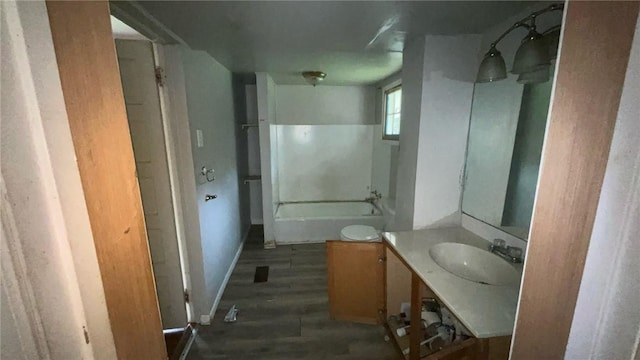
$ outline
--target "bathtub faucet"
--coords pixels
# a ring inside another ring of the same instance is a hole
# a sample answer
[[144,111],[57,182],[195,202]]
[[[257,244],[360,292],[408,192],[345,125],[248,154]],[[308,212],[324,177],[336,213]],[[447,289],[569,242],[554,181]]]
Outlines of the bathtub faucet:
[[382,194],[376,190],[372,190],[370,194],[372,195],[364,200],[371,203],[372,203],[376,201],[376,200],[380,200],[382,198]]

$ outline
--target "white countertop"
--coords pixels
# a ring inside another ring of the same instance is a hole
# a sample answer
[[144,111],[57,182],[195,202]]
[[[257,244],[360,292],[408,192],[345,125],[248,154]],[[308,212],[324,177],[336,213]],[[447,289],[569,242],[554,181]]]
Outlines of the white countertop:
[[[436,244],[447,242],[461,243],[474,246],[486,250],[490,242],[461,227],[445,228],[398,232],[384,232],[383,236],[387,244],[397,252],[410,267],[435,294],[439,299],[468,330],[477,338],[484,338],[511,335],[513,331],[519,292],[519,284],[504,286],[487,285],[474,282],[461,278],[445,270],[435,263],[429,254],[429,248]],[[522,274],[522,265],[512,265]]]

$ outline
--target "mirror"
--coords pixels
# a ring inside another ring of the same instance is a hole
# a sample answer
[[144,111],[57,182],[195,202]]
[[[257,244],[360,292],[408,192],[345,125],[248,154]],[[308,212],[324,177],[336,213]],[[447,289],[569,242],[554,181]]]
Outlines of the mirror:
[[535,195],[553,79],[554,66],[551,66],[549,80],[521,85],[516,80],[516,76],[511,75],[506,79],[494,82],[475,83],[469,131],[462,203],[462,211],[466,214],[509,233],[519,238],[526,240],[529,230]]

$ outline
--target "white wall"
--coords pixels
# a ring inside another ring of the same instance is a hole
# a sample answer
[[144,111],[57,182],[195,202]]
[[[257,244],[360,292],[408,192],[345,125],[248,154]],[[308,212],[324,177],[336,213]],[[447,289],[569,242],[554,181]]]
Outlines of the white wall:
[[278,157],[277,150],[277,137],[275,125],[276,112],[276,89],[275,84],[271,78],[267,73],[256,73],[257,111],[258,111],[259,133],[262,193],[263,218],[265,247],[275,247],[274,215],[279,201],[279,190],[277,161]]
[[370,196],[372,157],[373,125],[277,125],[280,202],[309,201],[362,200]]
[[402,118],[396,189],[396,206],[395,227],[399,230],[405,230],[436,226],[460,224],[461,175],[463,170],[468,126],[475,75],[478,64],[479,35],[431,36],[414,38],[407,43],[404,53],[402,77],[403,81]]
[[[230,273],[233,262],[241,247],[243,237],[240,218],[235,129],[236,124],[234,115],[232,74],[208,54],[202,51],[194,51],[183,46],[182,54],[191,140],[191,146],[196,184],[195,194],[199,212],[200,238],[198,242],[192,242],[189,247],[191,276],[195,314],[209,315],[222,294],[225,277]],[[203,166],[215,170],[215,181],[209,183],[200,172]],[[204,146],[198,147],[196,137],[196,129],[203,132]],[[204,199],[206,194],[217,195],[218,198],[205,203]]]
[[422,84],[424,73],[423,69],[425,56],[425,37],[416,37],[407,41],[403,54],[402,81],[402,115],[398,155],[398,161],[396,190],[395,215],[394,223],[396,230],[413,230],[413,221],[417,163],[421,105],[423,88]]
[[[2,195],[2,345],[0,358],[100,359],[115,359],[116,354],[104,296],[104,292],[65,107],[45,2],[0,2],[1,26],[1,150],[1,171]],[[4,322],[11,317],[17,326]]]
[[478,63],[476,56],[479,46],[479,36],[473,35],[461,36],[427,36],[425,43],[424,74],[420,125],[414,213],[414,228],[460,224],[460,200],[462,188],[461,180],[463,173],[468,130],[474,84]]
[[640,105],[637,101],[640,97],[640,22],[638,22],[635,33],[607,166],[581,283],[565,357],[572,360],[595,359],[614,359],[627,360],[639,358],[638,345],[640,337],[640,314],[638,302],[640,295],[640,242],[638,238],[640,231],[640,124]]
[[277,158],[271,153],[272,162],[275,158],[278,165],[279,181],[273,181],[279,188],[279,202],[299,201],[362,200],[370,195],[372,168],[372,153],[376,103],[375,99],[376,89],[371,86],[342,86],[276,85]]
[[308,85],[276,85],[276,92],[277,124],[314,125],[337,124],[373,124],[375,120],[375,88],[366,86],[330,86],[320,85],[315,87]]

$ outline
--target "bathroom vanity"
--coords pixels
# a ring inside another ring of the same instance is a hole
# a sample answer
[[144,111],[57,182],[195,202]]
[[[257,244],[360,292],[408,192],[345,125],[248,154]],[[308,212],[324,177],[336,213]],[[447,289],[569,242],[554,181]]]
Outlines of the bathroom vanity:
[[[328,296],[330,317],[335,320],[374,324],[384,323],[388,328],[390,336],[407,360],[430,359],[507,359],[515,319],[522,268],[521,264],[513,263],[489,251],[490,242],[461,227],[445,228],[383,233],[383,242],[327,241]],[[455,326],[457,337],[453,342],[436,341],[429,347],[419,345],[425,337],[421,321],[410,321],[406,336],[398,336],[397,329],[406,325],[397,319],[400,311],[407,311],[409,319],[422,319],[422,303],[425,298],[433,298],[446,314],[449,323]],[[410,310],[400,310],[406,307],[410,303]]]
[[[347,244],[327,243],[330,312],[333,319],[366,322],[385,322],[406,359],[507,359],[516,315],[522,270],[521,263],[533,212],[555,66],[552,60],[539,70],[542,76],[533,78],[516,74],[506,74],[500,79],[485,80],[480,76],[474,87],[464,172],[461,183],[460,220],[455,227],[384,233],[382,244]],[[437,222],[414,222],[431,206],[439,206],[437,202],[416,198],[415,202],[424,201],[416,212],[398,215],[407,218],[404,228],[434,226]],[[557,42],[550,41],[541,49],[556,58]],[[466,222],[469,228],[483,229],[478,234],[496,241],[492,243],[461,227]],[[506,53],[515,54],[522,42],[514,41],[511,48],[505,46]],[[559,26],[554,26],[549,34],[559,34]],[[393,226],[400,224],[396,213]],[[385,297],[380,300],[381,288]]]
[[411,302],[411,319],[421,318],[422,299],[426,297],[433,298],[453,316],[461,329],[471,337],[463,340],[459,339],[442,348],[429,349],[418,345],[423,337],[420,322],[411,321],[409,335],[401,338],[395,335],[397,324],[390,321],[389,326],[400,349],[410,348],[406,359],[507,359],[514,324],[522,266],[510,263],[487,250],[490,243],[461,227],[383,233],[386,261],[386,303],[387,315],[398,314],[401,302]]

